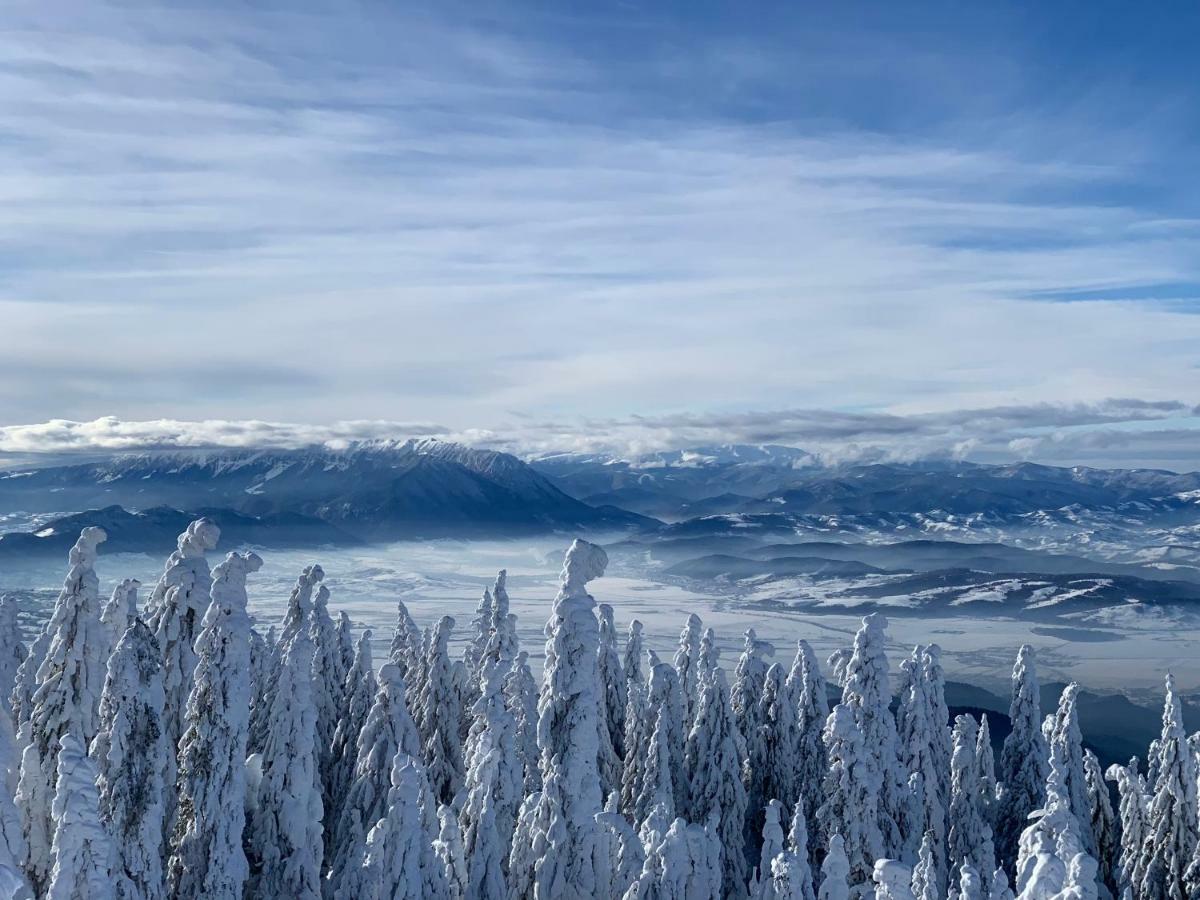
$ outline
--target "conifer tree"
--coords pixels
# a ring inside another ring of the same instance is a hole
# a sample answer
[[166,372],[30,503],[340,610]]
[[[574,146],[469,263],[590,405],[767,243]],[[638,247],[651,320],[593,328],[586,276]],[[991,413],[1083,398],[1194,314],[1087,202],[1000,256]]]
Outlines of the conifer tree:
[[1037,675],[1034,649],[1026,643],[1019,650],[1011,677],[1012,695],[1009,712],[1011,731],[1005,738],[1001,753],[999,779],[1002,785],[996,815],[997,826],[996,847],[1002,865],[1011,866],[1015,863],[1020,835],[1026,826],[1029,814],[1043,805],[1048,774],[1048,749],[1041,730],[1040,686]]
[[986,823],[983,801],[983,787],[980,782],[980,770],[976,756],[978,741],[978,729],[972,716],[961,715],[956,718],[953,736],[953,751],[951,763],[951,797],[948,820],[948,855],[950,871],[962,873],[969,869],[980,886],[979,890],[986,894],[989,884],[980,876],[985,872],[989,879],[996,866],[990,827]]
[[821,883],[818,892],[818,900],[848,900],[850,893],[848,880],[849,876],[849,865],[841,836],[835,832],[829,838],[822,869]]
[[72,733],[62,735],[56,758],[56,790],[51,814],[54,826],[51,856],[52,862],[45,900],[112,900],[116,897],[110,871],[114,852],[111,837],[100,821],[98,792],[96,786],[96,771],[81,742]]
[[537,745],[538,716],[537,711],[537,687],[528,664],[528,653],[520,651],[503,683],[506,707],[512,712],[515,722],[515,744],[524,772],[524,795],[528,796],[541,790],[540,756]]
[[164,700],[161,651],[145,623],[136,617],[116,645],[108,661],[106,680],[99,705],[100,727],[89,752],[98,769],[97,785],[99,816],[113,838],[115,850],[112,875],[117,900],[161,900],[165,897],[162,858],[162,760],[167,751],[161,719]]
[[129,626],[138,615],[137,606],[137,593],[141,583],[135,579],[124,579],[114,587],[109,600],[103,605],[100,615],[101,623],[108,632],[109,640],[107,651],[103,654],[106,660]]
[[365,629],[356,644],[353,657],[345,679],[342,692],[346,699],[331,745],[330,804],[325,809],[326,820],[330,826],[325,829],[326,859],[332,859],[332,848],[343,805],[354,776],[358,753],[357,742],[373,704],[377,688],[371,646],[372,630]]
[[[797,642],[797,651],[787,681],[787,686],[795,704],[796,714],[797,747],[795,752],[798,768],[794,777],[803,801],[806,821],[815,823],[817,811],[824,799],[824,782],[827,760],[822,734],[829,712],[826,683],[815,655],[807,641],[801,640]],[[815,828],[810,833],[810,856],[824,851],[824,844]]]
[[602,690],[602,723],[599,761],[603,791],[606,797],[611,791],[620,789],[623,769],[625,720],[628,690],[617,649],[617,636],[614,624],[612,606],[600,603],[600,645],[598,653],[598,661]]
[[1162,731],[1159,739],[1157,772],[1146,817],[1145,835],[1137,866],[1141,878],[1137,886],[1138,896],[1143,900],[1162,900],[1186,896],[1181,890],[1198,844],[1196,768],[1183,727],[1181,706],[1172,675],[1166,676],[1166,695],[1162,720]]
[[465,771],[459,734],[461,717],[460,694],[456,686],[453,667],[447,645],[456,620],[444,615],[433,630],[426,651],[424,663],[425,675],[414,716],[423,741],[425,769],[437,803],[450,804],[464,787]]
[[1146,834],[1148,806],[1145,781],[1138,771],[1138,760],[1135,756],[1126,767],[1115,763],[1106,772],[1107,780],[1116,782],[1118,794],[1118,812],[1120,828],[1119,854],[1117,858],[1116,881],[1118,885],[1128,885],[1133,892],[1141,882],[1142,873],[1139,868],[1139,858]]
[[[0,598],[0,698],[10,698],[16,686],[19,669],[28,656],[28,651],[23,641],[18,616],[19,605],[16,597],[3,594]],[[16,724],[14,716],[14,728]]]
[[189,900],[237,900],[242,894],[249,870],[243,847],[246,788],[245,766],[249,729],[250,622],[246,610],[246,577],[261,568],[263,560],[254,553],[231,553],[214,570],[211,597],[195,646],[198,661],[185,714],[187,726],[179,748],[179,807],[168,870],[172,897]]
[[683,719],[685,730],[689,728],[695,716],[699,700],[700,653],[703,629],[701,619],[696,614],[690,614],[680,635],[679,645],[674,656],[674,664],[683,697]]

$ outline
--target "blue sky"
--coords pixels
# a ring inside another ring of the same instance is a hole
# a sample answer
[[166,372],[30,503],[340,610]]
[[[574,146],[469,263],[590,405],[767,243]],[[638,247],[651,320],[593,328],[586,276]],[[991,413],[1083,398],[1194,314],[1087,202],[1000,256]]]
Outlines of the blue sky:
[[1200,334],[1200,60],[1194,50],[1200,11],[1194,4],[397,3],[159,4],[9,4],[0,53],[0,452],[57,448],[50,433],[101,446],[118,430],[135,442],[263,433],[245,420],[287,423],[287,434],[319,437],[425,431],[513,446],[654,447],[694,440],[773,439],[850,455],[934,453],[1195,468]]

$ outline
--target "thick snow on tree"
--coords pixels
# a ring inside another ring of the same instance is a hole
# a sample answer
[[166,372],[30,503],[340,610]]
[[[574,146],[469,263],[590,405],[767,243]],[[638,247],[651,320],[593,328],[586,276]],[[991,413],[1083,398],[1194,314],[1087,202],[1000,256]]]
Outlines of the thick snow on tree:
[[108,661],[107,674],[99,708],[100,730],[91,744],[90,754],[98,769],[99,815],[115,842],[112,874],[118,900],[161,900],[165,896],[162,860],[162,757],[168,752],[161,719],[164,700],[161,651],[147,625],[136,617],[116,646]]
[[464,694],[463,701],[468,709],[473,706],[479,692],[479,680],[481,676],[482,662],[494,624],[495,604],[491,589],[485,588],[470,623],[468,639],[463,655],[463,661],[468,677],[468,692]]
[[19,732],[27,733],[26,727],[32,708],[32,698],[38,684],[38,672],[48,650],[52,635],[49,630],[48,621],[27,648],[25,659],[19,663],[10,696],[10,702],[13,721]]
[[325,829],[326,857],[332,858],[331,850],[344,803],[354,777],[358,754],[358,739],[373,704],[377,688],[371,646],[372,630],[365,629],[358,640],[342,691],[346,700],[331,743],[330,805],[325,808],[326,821],[330,825]]
[[627,688],[627,693],[632,693],[636,686],[644,685],[645,677],[642,666],[645,652],[644,645],[643,623],[636,619],[632,619],[628,628],[627,639],[622,664],[622,668],[626,678]]
[[749,876],[749,869],[742,847],[747,798],[741,770],[746,750],[735,722],[724,672],[718,669],[703,679],[699,708],[685,747],[684,769],[690,792],[688,819],[697,822],[716,820],[717,841],[721,849],[722,897],[736,900],[744,895]]
[[969,868],[980,885],[980,890],[986,894],[991,874],[996,866],[991,831],[986,821],[983,791],[976,752],[978,744],[978,727],[971,715],[958,715],[955,720],[951,766],[951,797],[948,820],[948,857],[951,873],[960,872]]
[[918,646],[900,666],[905,680],[901,693],[897,725],[901,767],[908,773],[914,816],[909,837],[915,839],[919,833],[928,847],[930,858],[927,877],[931,878],[933,892],[939,894],[946,890],[949,879],[949,866],[946,859],[947,814],[950,801],[949,731],[939,717],[942,706],[938,697],[941,687],[935,676],[935,666],[939,668],[936,646],[929,648]]
[[322,833],[323,810],[317,772],[316,717],[311,674],[314,649],[306,630],[300,627],[288,635],[269,712],[268,730],[262,757],[262,775],[250,828],[250,845],[252,852],[252,893],[264,897],[286,897],[298,900],[317,900],[321,895]]
[[764,801],[774,799],[782,805],[781,815],[785,821],[790,820],[794,803],[802,791],[796,777],[799,767],[799,761],[796,756],[797,744],[796,710],[786,686],[783,667],[774,663],[768,670],[763,694],[760,699],[759,736],[756,749],[748,749],[751,765],[759,768],[758,781],[760,794]]
[[252,626],[250,637],[250,662],[252,697],[249,722],[248,754],[260,754],[265,737],[269,697],[275,677],[275,671],[279,662],[279,649],[276,636],[276,627],[271,625],[265,636]]
[[752,900],[773,900],[774,890],[772,867],[774,860],[785,853],[785,837],[781,823],[782,807],[778,800],[771,799],[764,807],[763,824],[760,841],[760,856],[758,865],[751,880],[749,893]]
[[[682,769],[683,747],[686,737],[682,728],[682,699],[675,670],[652,655],[651,673],[644,703],[639,704],[636,721],[627,723],[627,751],[622,784],[622,808],[633,821],[641,822],[649,813],[656,800],[657,776],[670,778],[672,801],[672,819],[676,811],[682,813],[688,806],[688,797]],[[666,755],[665,765],[652,774],[649,769],[657,763],[657,748],[652,752],[651,743],[654,731],[661,726],[660,747]]]
[[421,650],[421,634],[404,602],[401,600],[397,602],[397,622],[389,648],[389,660],[398,667],[401,675],[411,687],[420,680],[417,676],[421,666],[420,660]]
[[346,675],[340,637],[328,609],[329,589],[323,584],[316,590],[308,623],[309,636],[314,648],[311,676],[313,689],[313,698],[317,711],[317,732],[318,762],[324,800],[331,797],[332,742],[344,701],[343,692]]
[[609,884],[603,895],[621,897],[641,874],[645,860],[645,851],[638,833],[617,808],[618,799],[615,793],[610,795],[604,812],[597,816],[597,821],[604,830],[609,849]]
[[774,655],[774,646],[768,642],[758,639],[754,628],[745,630],[743,651],[735,667],[731,701],[739,730],[748,740],[756,733],[759,723],[759,700],[764,690],[767,668],[764,657]]
[[1015,863],[1020,835],[1027,825],[1029,814],[1044,805],[1045,787],[1049,773],[1049,752],[1041,731],[1040,687],[1033,648],[1028,643],[1019,649],[1011,677],[1012,691],[1009,713],[1011,732],[1005,738],[1002,749],[998,776],[1002,786],[997,806],[996,823],[996,847],[999,860],[1007,867]]
[[941,900],[944,891],[939,885],[943,877],[944,864],[939,862],[937,855],[939,839],[931,832],[925,832],[919,847],[917,861],[912,871],[911,892],[915,900]]
[[19,669],[28,656],[28,651],[24,644],[18,618],[19,605],[15,596],[3,595],[0,599],[0,698],[10,698],[15,687]]
[[481,692],[473,711],[474,719],[469,746],[465,792],[466,799],[459,817],[467,861],[469,890],[467,896],[481,900],[498,900],[507,894],[503,875],[524,790],[524,765],[517,746],[517,721],[507,703],[504,693],[505,663],[484,653],[480,678]]
[[111,837],[101,822],[99,812],[99,796],[96,786],[96,772],[81,742],[72,734],[62,735],[56,757],[57,785],[52,810],[54,826],[51,867],[48,886],[45,895],[46,900],[110,900],[116,896],[110,872],[114,851]]
[[246,611],[248,575],[260,569],[263,561],[255,553],[231,553],[215,568],[210,600],[195,646],[198,661],[185,713],[187,726],[179,746],[179,805],[168,870],[172,896],[187,900],[234,900],[241,896],[248,872],[243,846],[245,818],[241,811],[246,795],[245,763],[249,731],[250,681],[250,621]]
[[1106,774],[1108,780],[1116,783],[1118,795],[1118,814],[1120,826],[1119,854],[1117,858],[1116,879],[1118,883],[1133,886],[1140,885],[1142,873],[1139,867],[1139,859],[1147,830],[1148,800],[1145,781],[1138,771],[1138,760],[1135,756],[1126,767],[1116,764],[1109,767]]
[[451,804],[464,786],[465,770],[460,739],[461,701],[448,648],[449,639],[456,622],[452,617],[442,616],[433,630],[426,651],[424,667],[425,675],[414,716],[421,734],[426,773],[438,803]]
[[1007,874],[1002,867],[998,867],[992,875],[991,886],[988,896],[988,900],[1016,900],[1010,886]]
[[388,662],[379,670],[377,691],[356,743],[356,760],[350,785],[343,802],[339,821],[328,825],[334,829],[330,849],[327,880],[332,890],[336,890],[348,871],[359,864],[363,838],[374,823],[386,816],[394,769],[393,762],[398,753],[419,760],[421,751],[420,738],[406,703],[407,688],[397,665]]
[[1105,783],[1099,760],[1091,750],[1084,752],[1084,763],[1091,828],[1097,848],[1096,858],[1099,866],[1099,877],[1110,893],[1116,896],[1119,852],[1117,826],[1108,788]]
[[810,861],[810,843],[803,802],[796,802],[789,827],[785,852],[773,860],[771,869],[773,896],[777,900],[815,900],[814,882]]
[[[847,900],[851,895],[848,881],[850,868],[845,851],[842,837],[835,832],[829,838],[822,868],[821,881],[817,895],[819,900]],[[865,890],[858,892],[859,897],[865,896]]]
[[701,619],[696,614],[690,614],[680,635],[679,643],[673,661],[682,693],[684,708],[683,712],[685,728],[689,728],[698,708],[700,690],[699,681],[701,665],[700,654],[703,631]]
[[1198,844],[1196,763],[1188,747],[1183,725],[1181,705],[1172,676],[1166,676],[1166,695],[1162,719],[1162,730],[1158,745],[1158,766],[1146,818],[1145,835],[1137,867],[1141,877],[1136,889],[1139,897],[1154,900],[1187,896],[1182,888]]
[[438,836],[433,845],[435,854],[441,863],[450,897],[456,900],[465,900],[473,895],[468,894],[468,878],[466,861],[461,834],[456,815],[451,807],[441,804],[436,812],[439,825]]
[[[1051,743],[1050,772],[1047,781],[1044,807],[1031,815],[1032,822],[1022,833],[1019,843],[1016,886],[1019,900],[1059,900],[1095,898],[1095,861],[1086,852],[1081,839],[1078,819],[1072,811],[1067,780],[1070,749],[1066,741],[1055,741]],[[1081,879],[1085,880],[1089,865],[1091,873],[1090,894]],[[1071,888],[1078,888],[1084,891],[1077,895],[1059,894]]]
[[620,789],[623,768],[625,719],[628,691],[617,647],[617,639],[612,606],[600,603],[600,646],[598,652],[598,662],[602,691],[601,744],[599,761],[604,795]]
[[544,788],[540,795],[525,806],[513,844],[544,848],[532,865],[532,872],[512,872],[515,885],[529,885],[528,896],[542,900],[575,900],[594,896],[598,886],[608,882],[606,853],[595,817],[602,809],[597,758],[597,746],[600,710],[598,664],[599,628],[594,612],[595,601],[585,588],[588,582],[604,574],[608,556],[601,547],[578,539],[568,549],[551,618],[547,625],[543,690],[539,701],[537,734]]
[[70,569],[46,629],[48,641],[37,675],[37,686],[31,695],[28,721],[22,725],[21,738],[25,746],[16,800],[21,813],[29,854],[29,873],[36,889],[44,887],[49,874],[53,830],[50,815],[57,780],[60,738],[70,733],[86,744],[94,738],[99,726],[98,707],[104,680],[108,637],[100,621],[99,583],[94,569],[98,545],[106,539],[105,532],[98,527],[84,528],[69,555]]
[[826,799],[818,811],[817,817],[822,833],[831,836],[836,835],[848,866],[847,875],[856,895],[861,897],[870,881],[875,860],[885,856],[883,839],[880,829],[879,801],[882,790],[882,776],[872,754],[865,745],[863,730],[852,706],[843,703],[835,706],[827,721],[824,738],[829,764],[825,779]]
[[910,884],[912,877],[912,872],[910,868],[899,861],[888,859],[881,859],[876,862],[873,872],[874,890],[874,900],[914,900]]
[[524,773],[524,795],[527,796],[541,790],[540,756],[537,745],[537,686],[528,663],[528,653],[520,650],[503,682],[503,690],[506,706],[512,713],[515,723],[515,745]]
[[0,715],[0,897],[13,900],[33,900],[32,887],[27,880],[22,868],[26,860],[27,849],[20,815],[14,801],[19,773],[19,760],[12,723],[6,715]]
[[645,837],[646,858],[640,875],[624,894],[623,900],[719,900],[721,881],[718,847],[713,837],[704,826],[687,823],[683,818],[676,818],[666,829],[649,832]]
[[[344,611],[339,611],[337,626],[337,642],[340,654],[340,663],[342,672],[348,674],[354,663],[356,652],[356,642],[353,635],[353,629],[351,620],[348,614]],[[344,704],[349,698],[343,697]]]
[[991,739],[988,717],[985,713],[980,719],[975,756],[983,803],[984,816],[989,825],[994,828],[996,809],[997,785],[994,752]]
[[1085,851],[1094,856],[1095,852],[1095,839],[1091,826],[1091,807],[1089,802],[1081,732],[1078,720],[1077,704],[1078,684],[1072,683],[1064,688],[1053,722],[1050,739],[1052,754],[1054,743],[1061,743],[1064,762],[1064,786],[1071,805],[1071,810],[1079,824],[1079,833]]
[[108,650],[105,657],[113,650],[129,626],[138,615],[137,604],[137,594],[141,583],[136,579],[124,579],[115,586],[109,600],[102,606],[100,618],[109,636]]
[[988,892],[981,879],[980,874],[969,862],[963,862],[958,871],[959,876],[957,885],[951,888],[949,896],[953,900],[987,900]]
[[[824,780],[827,761],[822,734],[829,711],[826,683],[815,654],[807,642],[800,639],[787,681],[787,686],[795,704],[797,741],[795,753],[797,768],[795,780],[804,803],[804,812],[807,822],[815,822],[817,811],[824,799]],[[823,850],[823,843],[816,829],[811,829],[809,852],[815,854]]]

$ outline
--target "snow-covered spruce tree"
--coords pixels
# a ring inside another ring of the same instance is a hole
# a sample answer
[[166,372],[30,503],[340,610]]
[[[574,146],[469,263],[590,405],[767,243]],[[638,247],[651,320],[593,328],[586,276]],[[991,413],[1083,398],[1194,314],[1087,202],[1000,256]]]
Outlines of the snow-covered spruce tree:
[[3,595],[0,599],[0,698],[10,698],[17,682],[18,670],[29,654],[23,642],[18,617],[18,602],[15,596]]
[[1173,677],[1166,676],[1166,695],[1162,720],[1162,731],[1158,745],[1158,769],[1149,804],[1144,839],[1137,866],[1141,878],[1135,890],[1140,900],[1161,900],[1186,897],[1183,886],[1198,844],[1196,766],[1188,747],[1182,720],[1181,702],[1175,690]]
[[615,790],[620,791],[623,767],[625,719],[628,691],[617,647],[617,636],[614,623],[612,606],[600,603],[600,646],[598,652],[598,661],[602,690],[602,720],[600,758],[602,789],[605,796]]
[[764,807],[762,833],[759,841],[760,849],[760,860],[751,880],[749,894],[755,900],[773,900],[774,890],[772,871],[772,864],[774,860],[785,853],[785,838],[781,823],[782,807],[778,800],[771,799]]
[[1078,720],[1077,704],[1078,684],[1072,683],[1064,688],[1054,720],[1050,743],[1061,743],[1063,748],[1065,788],[1071,804],[1071,810],[1079,824],[1079,833],[1084,848],[1090,856],[1095,856],[1095,838],[1091,826],[1091,813],[1085,769],[1082,736]]
[[[343,672],[348,674],[354,663],[356,652],[356,642],[353,636],[352,622],[348,614],[343,610],[338,613],[337,632],[337,643],[339,648],[341,668]],[[348,697],[343,697],[344,703],[348,701]]]
[[524,795],[527,796],[541,790],[540,756],[537,745],[537,686],[528,663],[528,653],[520,650],[503,682],[503,691],[506,705],[513,715],[516,727],[515,744],[524,772]]
[[138,617],[137,602],[137,593],[141,583],[136,579],[125,579],[115,586],[109,600],[103,605],[100,615],[101,622],[109,634],[108,652],[105,657],[112,652],[130,624]]
[[627,722],[627,751],[622,784],[622,808],[633,822],[641,822],[648,814],[655,801],[655,784],[649,768],[655,763],[650,744],[653,733],[663,719],[661,743],[669,761],[666,774],[672,781],[672,815],[666,819],[668,824],[676,811],[683,812],[688,803],[682,770],[683,744],[686,738],[682,730],[682,703],[677,676],[673,668],[661,662],[651,653],[651,672],[644,702],[640,703],[636,722]]
[[979,726],[975,756],[979,777],[984,816],[990,827],[994,828],[996,812],[997,785],[994,753],[987,714],[982,714]]
[[411,688],[420,683],[419,673],[421,668],[421,634],[403,600],[397,600],[397,620],[389,650],[389,660],[398,667],[401,675]]
[[905,684],[901,692],[897,727],[901,766],[909,775],[908,785],[912,794],[915,819],[912,838],[919,832],[929,852],[929,863],[924,877],[930,879],[933,893],[939,895],[947,889],[950,869],[946,859],[947,810],[950,803],[949,762],[945,752],[950,739],[946,727],[938,719],[938,704],[934,696],[939,687],[931,679],[932,662],[937,658],[926,648],[919,645],[901,665]]
[[442,863],[435,854],[434,845],[437,836],[432,830],[433,816],[427,805],[432,803],[424,773],[418,760],[402,751],[396,754],[391,766],[385,816],[373,828],[364,846],[362,858],[348,871],[345,879],[332,895],[337,900],[398,900],[412,898],[423,900],[451,900]]
[[1090,813],[1091,828],[1096,844],[1100,879],[1114,897],[1118,894],[1117,884],[1119,848],[1116,822],[1108,790],[1098,758],[1088,749],[1084,754],[1085,776]]
[[503,693],[504,661],[493,659],[485,653],[480,676],[481,694],[475,704],[465,789],[466,797],[460,816],[460,824],[467,862],[469,888],[467,896],[481,900],[501,900],[507,893],[504,872],[524,788],[524,765],[517,747],[517,723]]
[[[796,654],[787,679],[787,686],[796,708],[797,746],[795,752],[797,763],[795,780],[804,803],[805,819],[815,823],[817,811],[824,799],[824,780],[827,761],[822,734],[829,711],[826,683],[815,655],[807,641],[798,640]],[[817,829],[810,829],[809,850],[811,858],[823,852],[825,846]]]
[[[850,870],[842,837],[835,832],[829,838],[822,867],[821,881],[818,892],[818,900],[847,900],[851,896],[848,879]],[[865,896],[865,890],[858,896]]]
[[265,636],[252,626],[250,636],[250,663],[252,696],[249,720],[248,754],[261,754],[266,729],[268,698],[279,660],[275,626],[271,625]]
[[113,856],[112,839],[99,818],[99,796],[96,786],[96,771],[81,742],[71,733],[61,737],[56,759],[57,783],[51,817],[55,824],[51,854],[52,862],[45,900],[109,900],[116,896],[110,872]]
[[911,892],[915,900],[941,900],[943,894],[939,886],[941,876],[941,867],[935,855],[935,846],[939,841],[932,832],[926,832],[922,838],[918,853],[918,860],[912,871]]
[[[774,798],[787,797],[788,801],[778,801],[783,805],[782,817],[790,819],[793,799],[799,794],[795,781],[796,761],[794,754],[796,746],[795,712],[786,689],[783,667],[776,663],[771,665],[767,672],[756,718],[760,723],[755,734],[747,736],[747,758],[745,772],[748,798],[747,837],[748,848],[752,861],[758,852],[758,838],[763,832],[766,808]],[[767,878],[769,867],[760,871],[760,879]]]
[[28,721],[22,727],[20,741],[25,744],[16,799],[20,811],[29,852],[29,874],[36,889],[43,890],[49,874],[52,835],[51,804],[57,782],[60,738],[70,733],[87,744],[95,737],[99,726],[98,709],[105,673],[107,634],[99,619],[98,580],[94,570],[98,545],[106,539],[105,531],[96,527],[84,528],[69,554],[70,569],[47,626],[48,642],[37,676],[37,686],[32,695]]
[[[526,897],[538,900],[580,900],[594,896],[598,885],[608,883],[607,859],[595,817],[602,809],[596,747],[600,712],[597,657],[600,630],[593,610],[595,602],[585,589],[588,582],[604,573],[608,556],[600,547],[577,538],[567,552],[561,579],[562,583],[548,624],[543,689],[539,702],[538,740],[544,789],[525,803],[514,839],[510,867],[515,900]],[[542,848],[533,862],[517,853],[519,847]],[[527,872],[511,866],[518,859]]]
[[907,846],[900,826],[911,816],[910,797],[899,763],[895,719],[889,707],[891,698],[888,661],[885,652],[887,619],[877,612],[864,618],[845,664],[841,705],[849,709],[860,735],[866,766],[874,772],[864,777],[874,785],[877,793],[878,831],[882,839],[882,851],[870,859],[865,870],[857,872],[855,859],[849,850],[855,843],[843,830],[851,863],[852,886],[869,881],[874,858],[885,856],[900,858]]
[[145,623],[136,617],[117,644],[108,661],[107,674],[99,708],[100,730],[91,744],[90,754],[98,769],[99,815],[114,840],[115,852],[112,873],[116,897],[120,900],[162,900],[165,896],[162,862],[162,758],[167,752],[161,720],[164,699],[161,651]]
[[[1079,832],[1079,822],[1072,810],[1067,784],[1067,770],[1070,764],[1068,742],[1055,740],[1051,745],[1050,772],[1047,781],[1044,806],[1031,815],[1032,822],[1021,834],[1016,869],[1017,896],[1022,900],[1096,900],[1095,880],[1096,862],[1085,851]],[[1077,895],[1059,893],[1071,887],[1081,888],[1083,892]],[[1086,876],[1089,864],[1092,878],[1089,891]]]
[[463,653],[463,662],[467,670],[469,691],[463,696],[463,703],[469,710],[478,698],[479,690],[479,682],[482,672],[482,661],[494,624],[495,603],[490,589],[485,588],[470,623],[470,629],[466,647]]
[[703,826],[689,823],[678,817],[667,827],[646,834],[646,857],[641,874],[623,895],[625,900],[718,900],[721,881],[716,842]]
[[1009,714],[1012,730],[1005,738],[1001,752],[999,776],[1001,787],[996,816],[996,851],[1001,864],[1011,868],[1015,863],[1020,835],[1027,825],[1029,814],[1043,805],[1049,769],[1049,753],[1041,731],[1040,687],[1033,648],[1026,643],[1019,650],[1011,677],[1012,693]]
[[645,652],[644,646],[643,625],[638,619],[632,619],[629,625],[625,649],[622,664],[622,669],[625,675],[627,687],[627,694],[635,691],[635,685],[644,685],[645,677],[642,666]]
[[787,845],[783,860],[776,859],[772,865],[773,884],[777,900],[815,900],[814,883],[810,860],[810,841],[803,803],[798,801],[795,805],[787,837]]
[[978,727],[971,715],[961,715],[956,717],[953,733],[953,752],[951,762],[951,796],[948,820],[948,850],[949,870],[952,874],[970,867],[981,886],[980,890],[986,894],[989,887],[990,877],[996,866],[991,831],[986,822],[983,791],[976,751],[978,743]]
[[371,646],[372,630],[365,629],[356,644],[352,661],[347,673],[342,692],[346,700],[331,743],[330,804],[325,807],[325,817],[330,826],[325,829],[326,859],[332,859],[332,843],[335,839],[337,825],[340,821],[343,805],[354,777],[358,751],[358,739],[373,704],[377,688]]
[[744,853],[740,852],[747,806],[747,798],[741,770],[746,751],[734,719],[724,672],[718,669],[703,678],[699,708],[685,747],[684,769],[690,789],[688,818],[693,821],[708,822],[716,818],[717,842],[721,849],[722,881],[721,896],[727,900],[737,900],[745,895],[750,871]]
[[912,869],[896,860],[883,859],[877,861],[873,870],[874,892],[874,900],[914,900],[910,884],[912,877]]
[[456,900],[475,899],[468,892],[468,880],[467,867],[461,832],[453,808],[446,805],[439,805],[437,812],[439,827],[438,836],[433,845],[435,854],[441,863],[450,897]]
[[987,900],[988,892],[984,886],[979,872],[968,862],[963,862],[958,870],[958,884],[950,890],[950,900]]
[[339,821],[330,824],[333,832],[328,860],[328,893],[336,893],[348,871],[359,864],[364,837],[374,823],[386,816],[394,759],[400,754],[420,760],[420,738],[406,705],[407,688],[397,665],[387,662],[379,670],[377,690],[363,726],[356,739],[356,757],[351,781],[342,804]]
[[180,742],[178,776],[179,804],[168,869],[171,896],[180,900],[237,900],[242,894],[249,870],[242,844],[246,818],[242,812],[246,794],[245,763],[249,730],[250,682],[250,622],[247,612],[246,576],[260,569],[263,561],[255,553],[231,553],[215,568],[210,600],[194,647],[198,660],[185,714],[186,729]]
[[16,900],[33,900],[32,888],[23,872],[27,851],[21,818],[14,801],[19,773],[19,760],[12,723],[6,715],[0,715],[0,897]]
[[422,737],[425,768],[436,802],[450,805],[464,786],[465,770],[459,737],[461,714],[460,695],[455,682],[453,664],[448,653],[448,642],[456,621],[452,617],[443,616],[434,628],[426,651],[424,667],[425,675],[414,716]]
[[759,713],[759,703],[765,684],[767,666],[763,656],[774,656],[774,647],[769,642],[758,639],[754,628],[745,630],[743,651],[735,668],[731,697],[731,701],[739,730],[749,742],[760,724]]
[[988,895],[988,900],[1016,900],[1010,886],[1007,874],[1002,867],[998,867],[992,875],[990,891]]
[[[212,577],[205,554],[216,547],[221,533],[218,526],[209,519],[202,518],[192,522],[177,539],[177,548],[169,557],[146,605],[146,621],[161,649],[164,661],[163,672],[164,694],[163,725],[168,748],[176,748],[186,726],[184,720],[197,660],[193,647],[209,602]],[[164,798],[165,839],[170,840],[175,815],[176,755],[170,752],[164,758],[163,782],[167,789]]]
[[607,799],[605,810],[597,816],[597,821],[605,831],[609,849],[609,861],[610,881],[603,895],[621,897],[641,874],[645,860],[645,852],[638,833],[618,809],[618,798],[615,792]]
[[824,738],[829,764],[825,780],[826,800],[818,810],[817,819],[823,834],[830,836],[828,843],[832,846],[832,836],[836,836],[848,868],[847,875],[856,897],[862,897],[868,889],[875,860],[884,857],[884,844],[879,825],[880,819],[879,809],[882,777],[870,751],[865,747],[863,731],[851,706],[845,703],[836,705],[827,721]]
[[680,635],[679,644],[674,657],[674,665],[683,695],[685,729],[689,729],[698,708],[700,690],[699,681],[701,665],[700,658],[700,650],[703,633],[701,618],[694,614],[690,614]]
[[1138,771],[1138,760],[1135,756],[1126,767],[1116,764],[1109,767],[1106,774],[1107,779],[1116,783],[1118,794],[1118,813],[1120,828],[1119,854],[1117,859],[1116,880],[1118,884],[1129,885],[1134,891],[1141,882],[1141,872],[1139,868],[1139,857],[1146,833],[1148,806],[1145,781]]
[[308,623],[309,636],[314,648],[312,667],[313,698],[317,711],[317,732],[318,764],[323,793],[323,803],[327,800],[332,801],[332,760],[331,751],[334,733],[341,715],[344,702],[343,692],[347,671],[343,663],[341,640],[328,608],[329,590],[323,583],[316,590]]
[[268,727],[262,758],[262,775],[248,835],[251,854],[251,894],[262,898],[286,897],[298,900],[317,900],[321,895],[322,833],[323,810],[317,771],[316,716],[311,677],[314,648],[306,629],[300,628],[288,634],[270,706]]

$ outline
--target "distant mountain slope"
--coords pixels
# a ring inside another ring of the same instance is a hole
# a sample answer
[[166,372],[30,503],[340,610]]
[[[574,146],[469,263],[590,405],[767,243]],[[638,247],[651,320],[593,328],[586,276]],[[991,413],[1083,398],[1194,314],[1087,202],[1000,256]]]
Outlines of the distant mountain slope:
[[141,510],[164,506],[180,509],[219,508],[258,518],[290,514],[324,521],[360,539],[462,535],[525,534],[558,530],[622,528],[657,524],[638,515],[615,508],[596,507],[569,496],[543,476],[512,455],[424,439],[420,441],[358,443],[343,449],[316,448],[298,451],[250,451],[171,452],[117,456],[110,461],[0,473],[0,508],[37,513],[118,506]]

